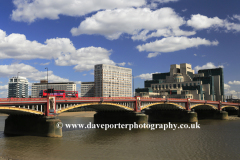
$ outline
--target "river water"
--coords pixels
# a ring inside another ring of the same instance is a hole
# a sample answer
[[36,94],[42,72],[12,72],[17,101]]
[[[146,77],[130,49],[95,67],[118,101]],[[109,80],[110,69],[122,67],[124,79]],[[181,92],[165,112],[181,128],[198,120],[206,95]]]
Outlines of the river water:
[[[106,131],[102,129],[68,129],[63,127],[63,138],[53,138],[30,136],[23,136],[7,137],[3,134],[4,128],[4,121],[7,116],[0,116],[0,159],[61,159],[99,159],[106,160],[111,159],[121,160],[125,159],[138,160],[147,159],[180,160],[184,160],[188,159],[193,160],[218,160],[227,159],[229,160],[240,159],[240,120],[229,120],[225,121],[221,120],[199,120],[201,129],[179,129],[175,130],[169,129],[165,130],[159,129],[154,130],[142,129],[137,129],[129,131],[128,129],[110,129]],[[69,112],[67,115],[58,117],[65,123],[77,123],[88,124],[89,122],[93,122],[93,117],[87,117],[81,116],[74,112],[72,116]]]

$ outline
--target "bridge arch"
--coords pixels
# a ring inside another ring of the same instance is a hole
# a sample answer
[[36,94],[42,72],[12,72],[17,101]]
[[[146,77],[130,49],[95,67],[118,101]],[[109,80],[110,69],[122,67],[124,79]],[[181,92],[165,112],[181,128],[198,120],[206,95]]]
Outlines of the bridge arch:
[[228,106],[223,106],[222,109],[227,108],[232,108],[236,110],[240,110],[239,109],[237,106],[233,106],[227,105]]
[[217,110],[219,109],[215,106],[210,104],[197,104],[193,106],[192,105],[190,109],[191,109],[201,106],[208,106],[203,109],[212,109]]
[[141,110],[146,109],[153,106],[161,104],[159,105],[163,104],[161,105],[167,104],[175,106],[177,109],[184,109],[185,111],[185,107],[184,107],[180,105],[175,103],[163,102],[159,102],[157,103],[153,103],[145,106],[141,108]]
[[7,106],[0,106],[0,113],[11,114],[30,114],[41,115],[45,114],[43,112],[35,110],[24,108],[11,107]]
[[[107,111],[111,108],[113,110],[128,111],[134,111],[134,109],[132,108],[130,108],[126,106],[115,103],[108,103],[104,102],[100,103],[98,102],[94,102],[96,103],[85,103],[76,105],[63,109],[57,111],[58,115],[59,114],[66,111],[76,108],[84,107],[86,106],[90,108],[95,109],[97,111]],[[104,108],[96,107],[100,105],[104,105],[106,107]]]

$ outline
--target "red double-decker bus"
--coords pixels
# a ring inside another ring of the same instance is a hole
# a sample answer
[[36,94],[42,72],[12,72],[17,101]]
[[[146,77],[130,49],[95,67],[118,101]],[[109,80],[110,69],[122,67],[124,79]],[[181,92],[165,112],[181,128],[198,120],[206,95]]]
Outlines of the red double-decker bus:
[[78,91],[71,91],[59,90],[50,89],[46,90],[41,90],[39,94],[39,96],[45,98],[43,97],[47,97],[47,95],[53,95],[57,97],[63,98],[68,97],[78,97]]

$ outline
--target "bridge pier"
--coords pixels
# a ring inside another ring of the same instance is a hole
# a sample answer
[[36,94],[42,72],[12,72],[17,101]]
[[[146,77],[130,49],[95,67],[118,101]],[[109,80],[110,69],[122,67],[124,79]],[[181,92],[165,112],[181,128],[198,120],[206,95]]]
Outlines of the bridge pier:
[[132,123],[136,122],[136,124],[147,124],[148,122],[148,116],[146,114],[134,112],[97,112],[94,116],[94,123],[97,124],[119,124],[117,123],[126,124],[134,124]]
[[62,128],[58,128],[57,125],[58,122],[62,122],[58,119],[52,118],[45,117],[47,116],[28,115],[9,115],[5,122],[4,134],[9,135],[28,135],[37,136],[56,137],[62,137]]
[[161,123],[162,122],[180,122],[193,123],[198,121],[197,114],[198,113],[194,112],[183,110],[148,110],[145,112],[149,117],[149,122]]
[[228,112],[224,111],[214,110],[196,110],[196,111],[198,115],[199,119],[215,119],[224,120],[228,120]]

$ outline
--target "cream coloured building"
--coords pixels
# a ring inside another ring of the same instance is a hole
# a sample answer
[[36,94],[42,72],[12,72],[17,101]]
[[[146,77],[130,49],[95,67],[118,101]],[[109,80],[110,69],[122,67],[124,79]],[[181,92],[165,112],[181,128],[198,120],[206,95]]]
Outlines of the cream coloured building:
[[99,65],[95,65],[94,70],[95,93],[95,97],[132,97],[132,70],[133,69],[116,66],[104,64],[97,64]]
[[41,80],[40,83],[33,83],[32,86],[32,90],[31,97],[34,98],[38,98],[39,96],[39,92],[42,90],[46,90],[48,86],[48,89],[60,90],[71,91],[76,91],[76,83],[72,82],[61,82],[51,83],[47,83],[47,80]]

